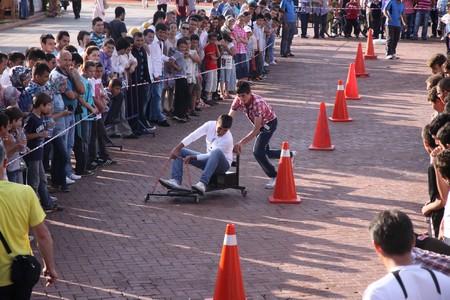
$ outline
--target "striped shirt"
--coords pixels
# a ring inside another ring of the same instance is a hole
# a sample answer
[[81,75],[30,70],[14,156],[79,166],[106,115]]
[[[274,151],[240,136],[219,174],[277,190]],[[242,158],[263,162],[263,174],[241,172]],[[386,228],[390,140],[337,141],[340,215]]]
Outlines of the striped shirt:
[[416,8],[419,11],[431,11],[431,0],[418,0]]

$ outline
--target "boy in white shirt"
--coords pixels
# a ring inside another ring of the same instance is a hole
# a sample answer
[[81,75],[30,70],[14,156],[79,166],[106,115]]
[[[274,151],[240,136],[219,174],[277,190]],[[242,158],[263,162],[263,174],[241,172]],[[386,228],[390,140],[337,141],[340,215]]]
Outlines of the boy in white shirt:
[[[203,170],[200,181],[191,187],[201,195],[205,193],[207,186],[212,175],[224,173],[228,171],[231,165],[233,158],[233,139],[230,130],[234,118],[226,114],[222,114],[216,121],[211,121],[207,122],[198,128],[181,141],[170,153],[170,158],[174,160],[172,167],[172,179],[168,180],[160,179],[159,182],[165,187],[171,189],[180,189],[183,175],[183,164],[191,164]],[[206,148],[206,153],[202,153],[185,148],[189,145],[203,136],[205,136]]]

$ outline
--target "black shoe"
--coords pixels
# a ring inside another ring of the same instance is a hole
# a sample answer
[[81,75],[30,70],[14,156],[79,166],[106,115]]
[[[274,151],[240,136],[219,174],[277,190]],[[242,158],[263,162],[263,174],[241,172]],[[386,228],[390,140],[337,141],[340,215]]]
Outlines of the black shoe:
[[137,139],[140,137],[133,133],[129,134],[131,135],[125,136],[124,135],[124,139]]
[[283,55],[285,54],[281,55],[281,57],[287,58],[289,56],[287,55]]
[[62,185],[58,187],[57,186],[57,190],[60,192],[65,193],[69,193],[70,191],[69,185]]
[[76,175],[83,176],[81,177],[88,176],[95,174],[91,171],[87,170],[85,172],[81,174],[76,172]]
[[289,53],[288,56],[290,57],[294,57],[295,55],[291,53]]
[[170,127],[170,123],[166,120],[162,120],[164,121],[157,122],[157,125],[163,127]]
[[139,137],[139,136],[143,135],[138,131],[133,131],[133,133],[131,133]]
[[187,121],[187,119],[186,118],[182,118],[177,116],[173,116],[174,120],[175,120],[181,123],[186,123]]
[[121,136],[117,134],[113,134],[108,137],[112,138],[120,138]]
[[151,126],[157,125],[158,123],[158,121],[157,120],[149,119],[148,122]]
[[196,110],[194,110],[190,112],[190,116],[196,116],[196,117],[200,115],[196,112],[194,111]]
[[47,208],[43,208],[44,212],[49,213],[55,212],[59,212],[64,211],[64,208],[57,205],[52,206],[54,207]]
[[91,161],[93,162],[90,162],[86,168],[86,170],[91,171],[93,171],[97,169],[98,165],[95,161]]
[[306,35],[302,35],[301,38],[308,38],[310,37]]
[[106,159],[102,160],[101,159],[102,166],[109,165],[113,165],[117,164],[117,161],[115,161],[109,158]]

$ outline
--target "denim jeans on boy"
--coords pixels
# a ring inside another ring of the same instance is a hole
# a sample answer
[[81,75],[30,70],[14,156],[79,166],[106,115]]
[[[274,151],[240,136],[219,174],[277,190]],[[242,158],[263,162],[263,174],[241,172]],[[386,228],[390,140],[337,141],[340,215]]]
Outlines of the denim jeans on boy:
[[[67,148],[64,140],[64,136],[58,136],[52,140],[51,144],[53,148],[53,154],[51,160],[51,171],[52,185],[55,186],[66,185],[66,166],[68,161],[67,154]],[[54,136],[60,132],[57,131],[53,131]]]
[[43,164],[41,159],[36,161],[27,161],[28,170],[27,175],[27,184],[32,187],[35,192],[39,196],[41,204],[44,209],[53,208],[54,204],[47,189],[47,178],[44,169]]
[[235,58],[236,74],[236,79],[239,80],[246,78],[248,75],[248,66],[246,60],[246,55],[245,53],[243,54],[235,54],[234,60]]
[[[199,180],[207,186],[213,174],[219,174],[224,173],[228,171],[230,166],[223,153],[220,149],[215,149],[210,152],[210,157],[206,160],[190,160],[190,164],[194,166],[203,170],[203,172]],[[176,179],[180,183],[182,182],[184,161],[180,159],[175,159],[172,165],[172,178]],[[182,148],[179,152],[180,157],[184,158],[190,155],[198,155],[202,153],[185,148]]]
[[281,55],[286,55],[291,54],[291,46],[293,38],[295,34],[296,28],[296,23],[294,22],[288,22],[286,28],[283,28],[282,33],[281,48],[280,46]]
[[419,26],[423,24],[421,38],[425,40],[426,38],[427,40],[428,21],[430,13],[429,11],[417,11],[416,13],[414,27],[414,33],[413,35],[416,40],[418,37]]
[[267,40],[267,50],[269,62],[270,63],[274,62],[274,44],[276,36],[277,35],[273,34],[272,35],[271,34]]
[[70,177],[72,169],[71,158],[71,157],[74,145],[75,131],[75,126],[73,126],[75,123],[75,119],[73,113],[68,116],[64,117],[65,123],[65,128],[69,128],[65,136],[65,141],[67,149],[67,157],[68,159],[66,167],[66,176]]
[[263,126],[260,131],[256,138],[253,149],[253,153],[255,158],[267,176],[273,178],[277,176],[277,172],[272,164],[269,159],[279,158],[281,154],[281,150],[271,150],[269,144],[271,138],[277,127],[277,119],[275,119],[268,123],[269,128],[267,131]]
[[156,82],[158,83],[154,83],[150,84],[149,93],[149,98],[150,100],[148,104],[150,110],[148,111],[150,112],[149,119],[153,121],[161,122],[167,119],[165,117],[162,113],[161,97],[162,95],[163,83],[161,82]]

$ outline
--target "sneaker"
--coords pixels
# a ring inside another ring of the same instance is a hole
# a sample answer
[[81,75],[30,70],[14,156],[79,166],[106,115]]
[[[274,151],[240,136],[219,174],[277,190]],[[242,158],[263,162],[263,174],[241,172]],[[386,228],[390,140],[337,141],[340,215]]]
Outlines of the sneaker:
[[117,134],[113,134],[108,137],[112,138],[121,138],[121,135]]
[[156,130],[156,126],[149,124],[146,125],[148,126],[143,126],[144,133],[146,131],[152,131]]
[[95,174],[92,172],[93,171],[87,170],[82,174],[76,174],[79,176],[83,176],[81,177],[88,176]]
[[291,151],[292,156],[291,157],[291,161],[293,165],[296,159],[297,153],[297,151]]
[[53,196],[50,196],[51,200],[54,202],[58,201],[58,198]]
[[196,110],[192,110],[189,115],[192,116],[197,116],[195,117],[201,116],[196,112],[194,111]]
[[76,181],[68,177],[66,177],[66,184],[70,185],[75,183]]
[[203,183],[199,181],[199,182],[192,186],[192,189],[198,193],[199,195],[203,196],[206,190],[206,185]]
[[392,55],[386,55],[386,59],[392,60],[393,58],[394,60],[394,56]]
[[184,123],[188,122],[187,121],[187,119],[186,118],[182,118],[177,116],[173,116],[173,118],[179,122]]
[[270,180],[265,186],[266,189],[274,189],[276,182],[276,176],[275,178],[271,178]]
[[98,165],[97,164],[95,161],[91,161],[93,162],[90,162],[86,168],[86,170],[91,171],[92,171],[96,170]]
[[278,65],[275,61],[271,61],[273,62],[270,62],[270,65]]
[[71,174],[67,177],[66,176],[66,181],[67,183],[67,178],[70,178],[72,180],[76,180],[74,181],[81,179],[81,176],[77,175],[73,173],[69,173]]
[[109,158],[107,159],[102,160],[102,165],[113,165],[118,164],[116,163],[118,162],[113,160]]
[[57,187],[57,190],[60,192],[65,193],[69,193],[70,191],[69,185],[65,184],[67,185],[62,185]]
[[44,212],[49,213],[56,212],[60,212],[64,210],[64,208],[57,205],[52,206],[54,207],[47,208],[43,208]]
[[182,188],[179,182],[175,179],[166,180],[164,179],[159,179],[159,183],[163,186],[169,189],[180,189]]
[[269,67],[269,64],[266,62],[264,62],[264,67]]
[[400,59],[400,57],[398,55],[394,54],[393,53],[393,58],[396,59]]

